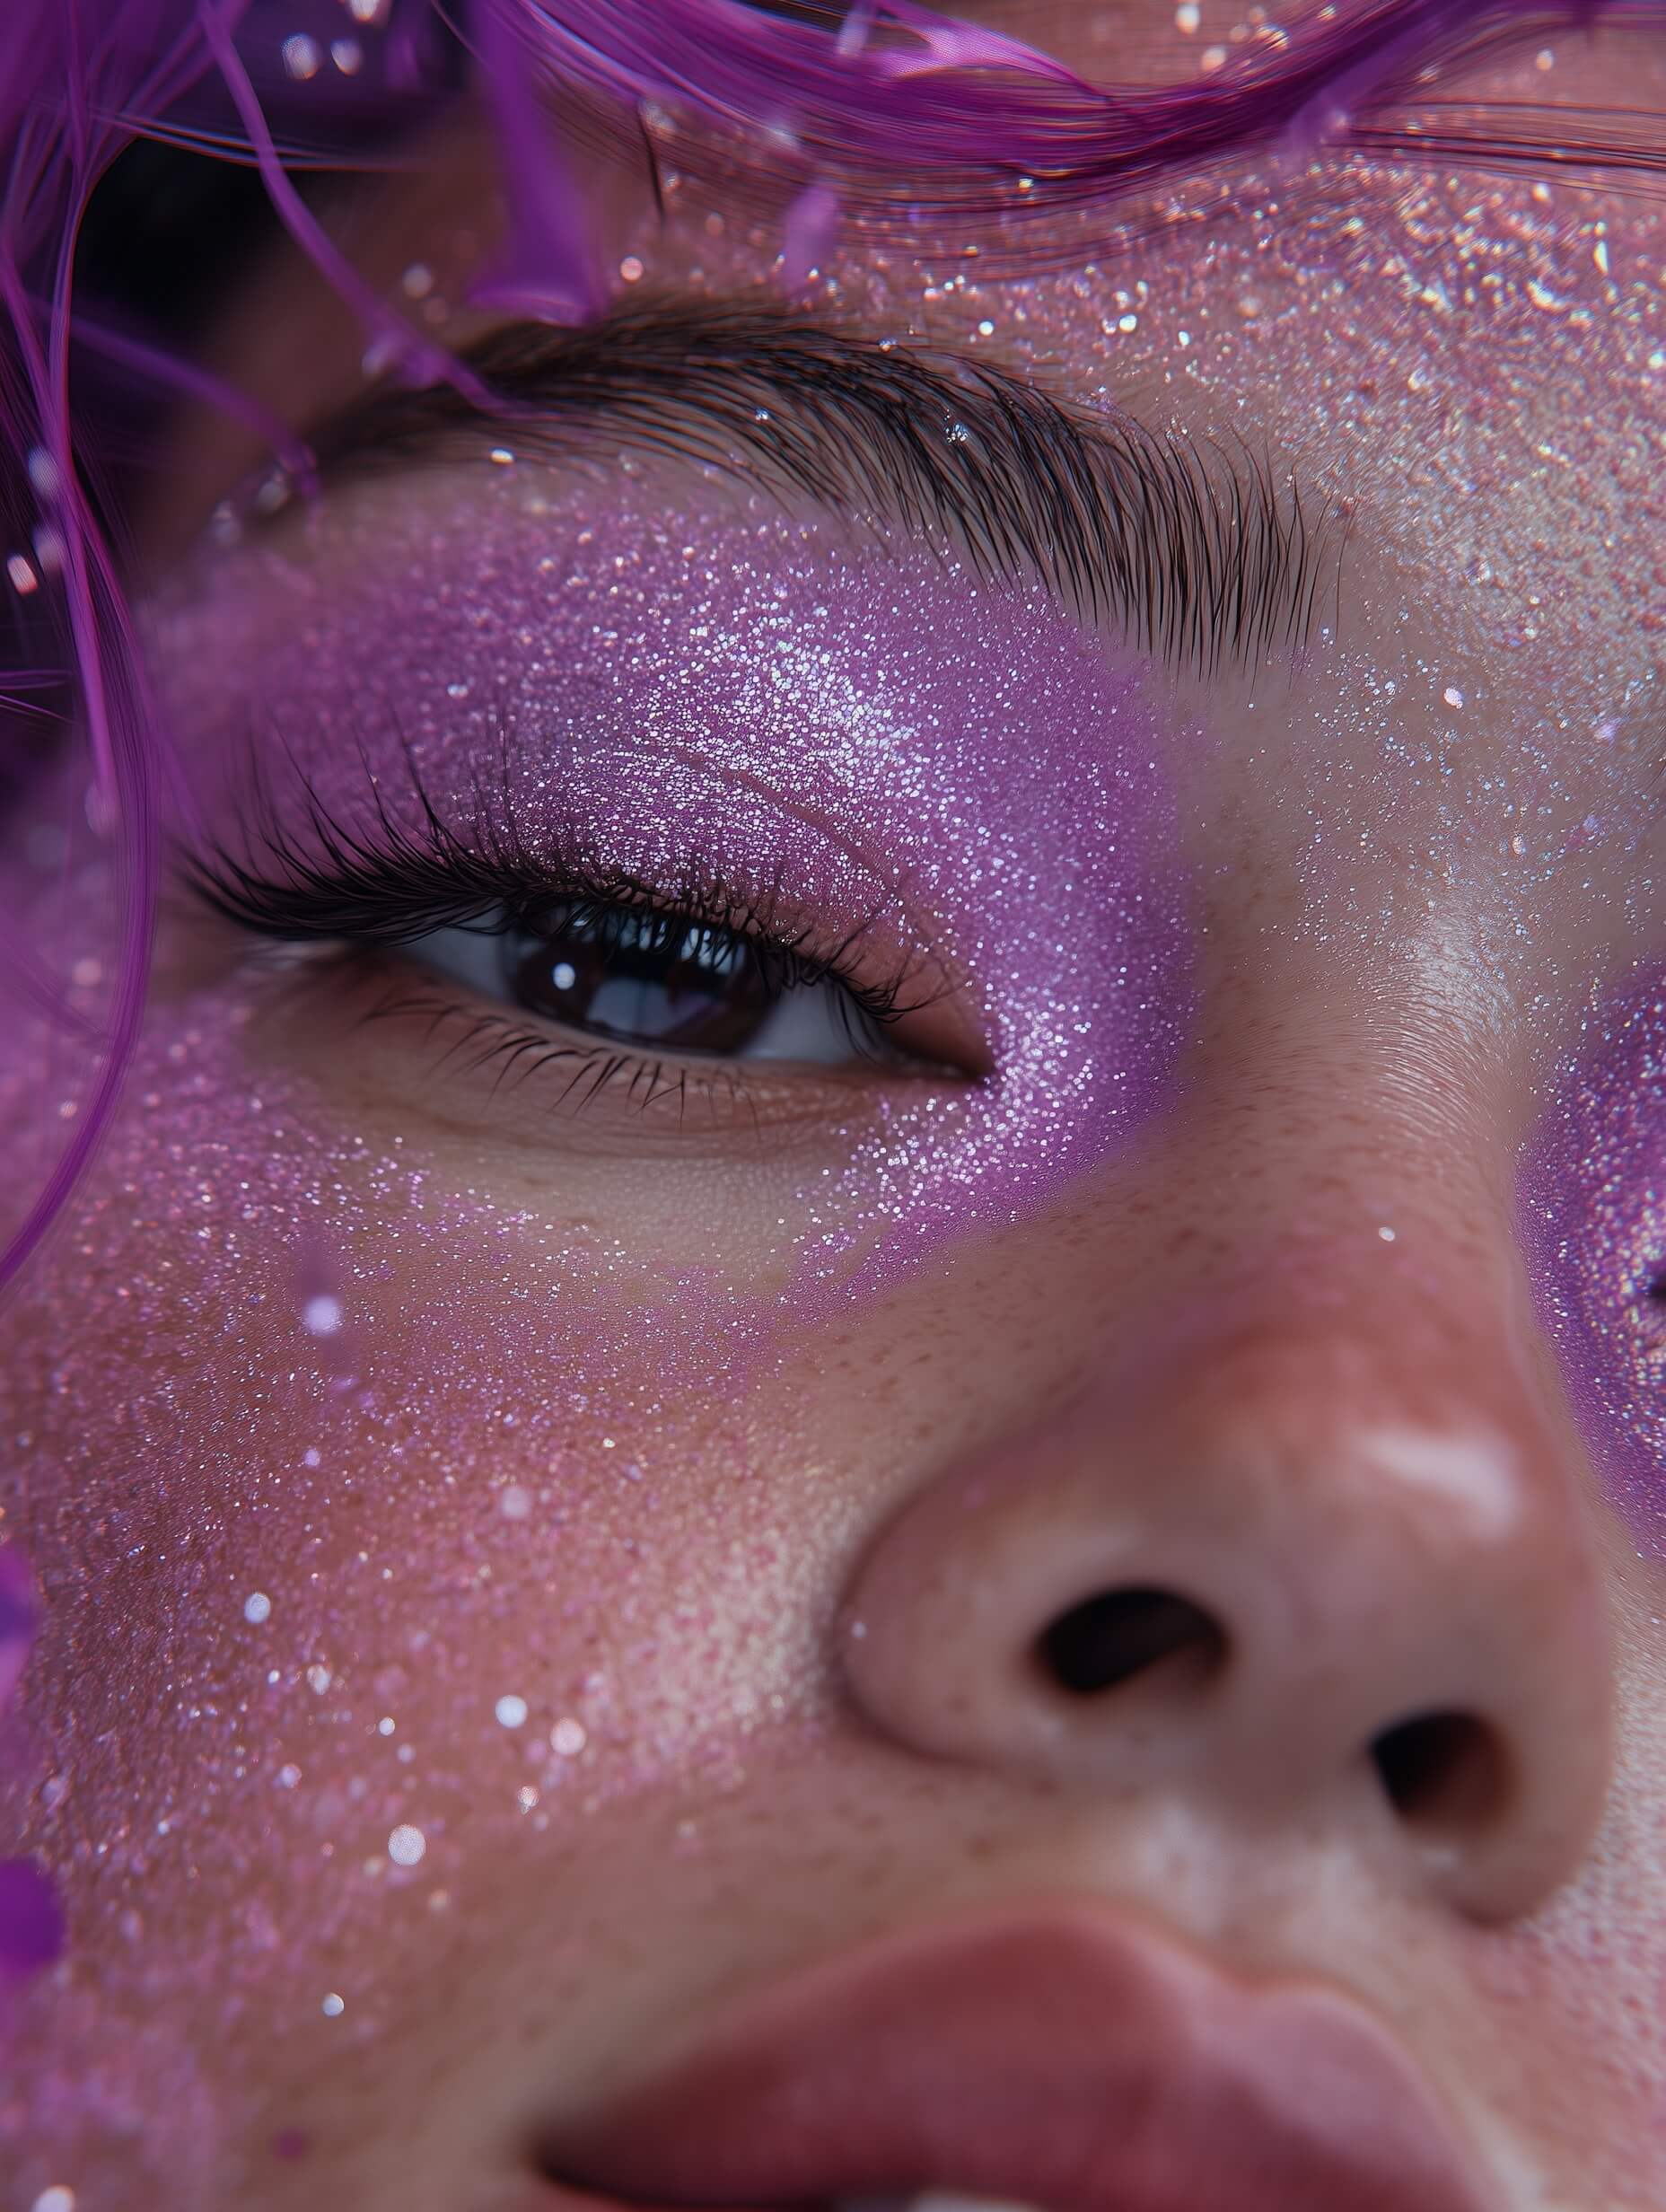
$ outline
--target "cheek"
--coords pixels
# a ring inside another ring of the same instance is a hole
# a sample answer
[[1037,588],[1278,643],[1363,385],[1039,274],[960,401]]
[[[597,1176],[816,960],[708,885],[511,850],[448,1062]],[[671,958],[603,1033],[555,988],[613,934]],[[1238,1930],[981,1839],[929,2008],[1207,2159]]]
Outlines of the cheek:
[[315,2075],[327,2051],[399,2026],[460,1945],[493,1957],[548,1897],[552,1853],[587,1896],[597,1854],[645,1825],[667,1851],[706,1802],[739,1785],[754,1735],[811,1725],[820,1690],[807,1637],[833,1525],[805,1494],[807,1456],[767,1392],[669,1404],[639,1313],[586,1294],[547,1297],[535,1242],[479,1209],[427,1201],[420,1178],[326,1138],[267,1101],[267,1148],[227,1136],[226,1094],[203,1090],[203,1119],[182,1154],[181,1110],[118,1137],[65,1245],[37,1275],[7,1353],[6,1427],[22,1440],[0,1495],[47,1596],[1,1850],[29,1849],[53,1872],[69,1917],[67,1979],[31,1997],[29,2091],[77,2147],[137,2126],[143,2155],[185,2159],[163,2111],[199,2146],[237,2120],[238,2084]]
[[1558,1075],[1554,1102],[1532,1146],[1521,1189],[1523,1229],[1543,1317],[1557,1347],[1593,1457],[1642,1551],[1656,1561],[1666,1560],[1666,996],[1657,981],[1630,993],[1589,1019],[1581,1048]]
[[46,1601],[42,1628],[1,1754],[0,1854],[37,1853],[68,1909],[67,1982],[36,1986],[28,2042],[60,2092],[72,2140],[105,2124],[73,2083],[108,2076],[110,2129],[149,2109],[207,2119],[190,2082],[255,2038],[310,2048],[328,2020],[367,2029],[399,1982],[470,1924],[484,1943],[503,1937],[502,1900],[558,1841],[589,1851],[649,1793],[662,1827],[686,1793],[721,1787],[753,1732],[814,1704],[804,1646],[823,1523],[802,1494],[810,1462],[771,1391],[689,1390],[687,1376],[722,1373],[699,1313],[644,1300],[644,1260],[616,1281],[603,1255],[433,1183],[422,1171],[346,1137],[300,1090],[250,1082],[223,1005],[211,996],[152,1034],[95,1178],[10,1312],[0,1386],[0,1512],[29,1557]]
[[[1517,2094],[1524,2133],[1582,2146],[1580,2205],[1643,2208],[1661,2202],[1662,2146],[1666,2144],[1666,1869],[1660,1841],[1666,1830],[1666,1650],[1661,1647],[1658,1600],[1643,1589],[1623,1610],[1617,1769],[1598,1842],[1580,1880],[1568,1885],[1509,1944],[1477,1939],[1469,1953],[1467,1972],[1498,2017],[1533,2023]],[[1597,2134],[1591,2125],[1591,2073],[1569,2055],[1601,2052],[1606,2122]]]
[[227,1846],[243,1825],[277,1866],[322,1845],[388,1875],[390,1828],[420,1824],[432,1875],[456,1821],[516,1821],[604,1764],[607,1746],[630,1740],[633,1785],[735,1714],[738,1652],[751,1688],[777,1689],[786,1568],[757,1531],[779,1526],[781,1470],[797,1462],[768,1388],[736,1397],[701,1324],[597,1260],[484,1204],[431,1190],[422,1172],[362,1150],[269,1094],[255,1111],[230,1081],[197,1086],[120,1130],[77,1215],[75,1264],[61,1251],[33,1281],[10,1348],[4,1392],[23,1444],[5,1490],[48,1603],[31,1680],[81,1744],[75,1792],[56,1804],[66,1834],[130,1832],[135,1872],[151,1873],[206,1794]]

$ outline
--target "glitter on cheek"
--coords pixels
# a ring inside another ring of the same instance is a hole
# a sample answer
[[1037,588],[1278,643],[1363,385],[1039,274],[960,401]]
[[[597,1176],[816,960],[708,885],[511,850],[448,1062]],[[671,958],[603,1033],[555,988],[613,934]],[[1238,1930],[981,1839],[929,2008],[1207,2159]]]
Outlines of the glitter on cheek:
[[1552,1106],[1530,1150],[1521,1187],[1523,1230],[1545,1323],[1557,1347],[1590,1449],[1643,1554],[1666,1560],[1666,979],[1657,978],[1588,1016],[1580,1046],[1558,1073]]

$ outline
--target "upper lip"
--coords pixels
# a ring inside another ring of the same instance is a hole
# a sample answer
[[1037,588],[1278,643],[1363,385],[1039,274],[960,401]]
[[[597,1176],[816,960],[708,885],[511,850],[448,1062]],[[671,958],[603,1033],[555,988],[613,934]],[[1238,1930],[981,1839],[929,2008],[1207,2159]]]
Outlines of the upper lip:
[[689,2058],[563,2130],[548,2147],[548,2170],[569,2184],[642,2204],[786,2206],[935,2188],[1044,2206],[1051,2212],[1478,2212],[1488,2200],[1415,2068],[1388,2033],[1355,2003],[1316,1983],[1251,1982],[1229,1975],[1138,1921],[1087,1904],[917,1927],[815,1967],[722,2017]]

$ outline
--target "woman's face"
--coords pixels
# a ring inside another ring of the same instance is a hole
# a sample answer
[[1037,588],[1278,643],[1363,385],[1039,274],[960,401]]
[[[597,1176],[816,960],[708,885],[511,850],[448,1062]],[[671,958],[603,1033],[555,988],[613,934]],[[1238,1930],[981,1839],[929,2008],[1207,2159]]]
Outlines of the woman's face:
[[[782,321],[772,239],[683,186],[658,228],[623,169],[605,189],[623,321],[524,373],[562,433],[385,403],[313,504],[252,515],[156,587],[148,651],[181,764],[163,803],[201,881],[168,899],[145,1046],[95,1174],[8,1319],[4,1508],[48,1603],[26,1694],[16,1833],[59,1881],[70,1948],[22,2002],[21,2202],[506,2212],[604,2198],[779,2205],[942,2190],[1092,2212],[1496,2206],[1616,2212],[1666,2195],[1666,914],[1659,895],[1665,219],[1651,201],[1561,184],[1291,165],[1065,268],[986,278],[983,257],[826,252]],[[494,343],[464,293],[495,253],[487,138],[470,125],[354,217],[361,266],[427,330]],[[297,421],[355,390],[363,339],[297,268],[276,268],[226,320],[218,365]],[[1611,38],[1511,66],[1502,93],[1661,110],[1666,65]],[[76,935],[106,893],[38,829],[16,879],[97,1006],[98,962]],[[178,441],[171,517],[226,488],[230,445],[206,419]],[[6,1092],[24,1150],[42,1111],[34,1031]]]

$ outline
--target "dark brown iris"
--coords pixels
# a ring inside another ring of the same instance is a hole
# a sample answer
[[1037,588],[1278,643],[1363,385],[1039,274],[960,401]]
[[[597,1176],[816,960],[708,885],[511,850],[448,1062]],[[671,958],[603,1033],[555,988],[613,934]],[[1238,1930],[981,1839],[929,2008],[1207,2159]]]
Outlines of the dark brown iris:
[[743,935],[653,908],[574,904],[553,908],[536,926],[513,931],[504,942],[509,982],[520,1004],[560,1023],[628,1044],[668,1049],[732,1054],[743,1049],[761,1030],[771,1010],[772,995],[754,943]]

